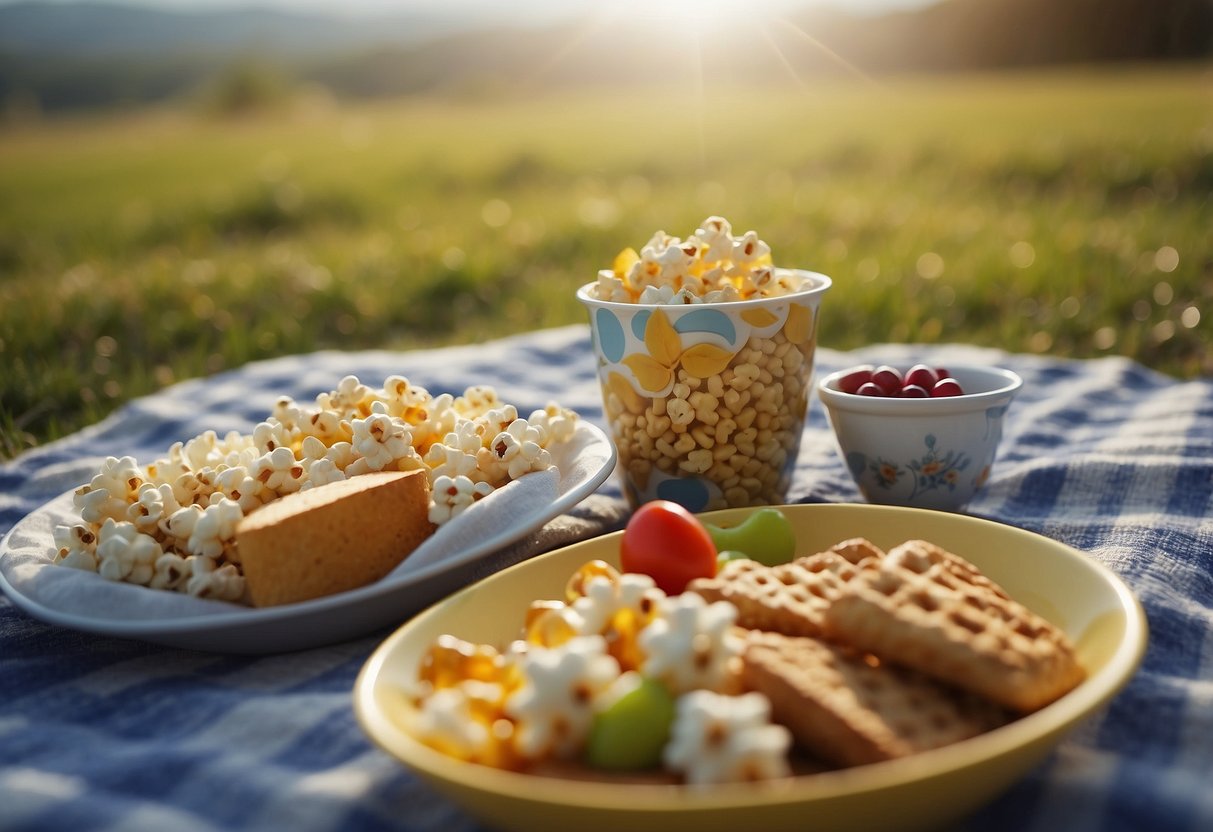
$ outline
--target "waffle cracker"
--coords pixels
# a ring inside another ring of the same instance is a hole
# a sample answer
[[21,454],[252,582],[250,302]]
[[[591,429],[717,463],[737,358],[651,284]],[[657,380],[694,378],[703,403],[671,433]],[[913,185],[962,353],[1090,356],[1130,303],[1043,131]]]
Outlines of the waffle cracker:
[[967,561],[924,541],[909,541],[894,549],[873,569],[867,569],[847,584],[847,591],[823,611],[823,630],[831,638],[986,697],[1018,712],[1030,712],[1047,704],[1077,685],[1085,675],[1064,632],[1011,598]]
[[728,561],[715,578],[700,578],[691,582],[687,589],[701,595],[708,601],[727,600],[738,608],[738,625],[749,629],[772,631],[789,635],[820,636],[823,631],[823,613],[831,602],[841,595],[847,582],[863,569],[870,568],[883,553],[865,540],[848,540],[828,550],[773,567],[750,560]]
[[1005,723],[1007,712],[979,698],[947,687],[916,672],[882,664],[849,649],[810,638],[793,638],[770,633],[753,633],[743,655],[742,679],[747,688],[763,693],[771,701],[773,718],[787,727],[804,750],[834,765],[851,766],[898,758],[970,738]]

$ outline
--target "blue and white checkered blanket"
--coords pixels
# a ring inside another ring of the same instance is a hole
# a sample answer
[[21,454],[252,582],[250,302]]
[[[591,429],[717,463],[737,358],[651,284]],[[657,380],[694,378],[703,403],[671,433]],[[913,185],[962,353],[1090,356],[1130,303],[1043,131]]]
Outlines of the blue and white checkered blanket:
[[[1026,385],[1009,412],[994,474],[967,511],[1046,535],[1082,550],[1120,575],[1139,596],[1149,619],[1151,642],[1140,672],[1104,713],[1085,723],[1022,782],[963,824],[970,829],[1193,830],[1213,828],[1213,421],[1213,381],[1178,382],[1125,360],[1068,361],[957,346],[910,347],[886,344],[848,353],[819,350],[818,374],[859,362],[993,363],[1018,371]],[[302,652],[256,657],[196,653],[77,632],[38,622],[0,599],[0,830],[94,829],[476,830],[478,825],[369,743],[355,722],[350,695],[356,674],[385,633]],[[587,327],[573,326],[480,345],[419,352],[330,352],[261,362],[210,378],[186,382],[131,403],[97,426],[27,453],[0,468],[0,534],[45,502],[89,478],[106,455],[133,455],[143,463],[162,455],[171,443],[211,429],[249,431],[284,393],[306,402],[348,373],[374,384],[398,373],[436,393],[488,382],[523,412],[554,399],[603,425]],[[790,502],[855,502],[860,498],[839,457],[819,403],[813,400]],[[625,510],[613,478],[577,510],[524,541],[525,555],[620,526]]]

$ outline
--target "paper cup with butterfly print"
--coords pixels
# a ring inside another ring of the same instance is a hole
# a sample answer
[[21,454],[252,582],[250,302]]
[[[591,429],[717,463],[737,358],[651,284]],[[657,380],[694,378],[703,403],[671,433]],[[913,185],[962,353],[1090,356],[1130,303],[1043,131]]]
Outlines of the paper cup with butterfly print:
[[801,439],[810,394],[820,301],[832,283],[829,277],[814,272],[796,271],[804,281],[803,290],[782,296],[721,303],[649,304],[597,300],[591,283],[578,290],[578,298],[588,309],[606,416],[618,453],[624,490],[632,506],[656,499],[672,500],[695,512],[733,507],[786,503]]

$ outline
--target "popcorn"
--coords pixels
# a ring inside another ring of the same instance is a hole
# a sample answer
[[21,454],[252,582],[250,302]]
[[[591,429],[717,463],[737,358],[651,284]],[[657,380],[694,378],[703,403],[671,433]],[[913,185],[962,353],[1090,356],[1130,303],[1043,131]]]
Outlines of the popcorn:
[[709,604],[696,593],[684,593],[661,600],[657,618],[640,633],[639,644],[648,657],[640,668],[645,675],[663,681],[676,694],[699,688],[721,690],[730,681],[735,657],[740,655],[744,643],[730,631],[738,612],[731,603],[720,601]]
[[77,489],[73,496],[73,503],[80,512],[82,519],[89,523],[99,524],[108,519],[120,520],[125,518],[127,507],[143,482],[142,474],[133,457],[108,457],[90,483]]
[[[423,654],[413,683],[405,688],[418,710],[413,732],[420,741],[460,759],[517,770],[553,758],[578,759],[606,767],[598,741],[627,722],[638,719],[648,742],[656,738],[663,765],[691,786],[789,776],[790,732],[771,722],[769,700],[761,692],[728,697],[719,691],[743,643],[729,632],[738,611],[728,602],[707,603],[695,593],[667,597],[648,574],[622,573],[604,561],[586,561],[566,582],[564,600],[536,600],[527,609],[522,636],[501,650],[442,634]],[[670,702],[675,703],[669,738],[665,740],[667,712]],[[632,700],[620,711],[624,696]]]
[[429,520],[437,525],[441,525],[465,510],[474,502],[486,496],[494,490],[489,482],[474,482],[466,476],[460,475],[455,477],[439,476],[433,481],[431,497],[433,501],[429,511]]
[[482,469],[510,479],[516,479],[530,472],[546,470],[552,466],[549,452],[541,446],[543,432],[523,419],[515,418],[483,448],[477,452],[477,462]]
[[183,589],[191,576],[191,568],[186,559],[175,553],[170,552],[163,555],[156,560],[154,566],[154,574],[148,585],[156,589],[174,590]]
[[409,467],[397,467],[400,463],[416,457],[416,452],[412,445],[412,437],[408,427],[396,421],[385,413],[376,412],[363,419],[356,419],[351,422],[353,433],[352,446],[363,462],[366,469],[370,471],[397,470],[409,470]]
[[252,434],[253,444],[262,455],[278,450],[283,450],[290,453],[295,441],[291,431],[285,424],[278,422],[262,422],[255,427]]
[[[246,514],[263,504],[262,495],[269,494],[272,490],[255,476],[249,467],[239,466],[226,469],[219,474],[216,481],[220,495],[238,504],[243,513]],[[305,476],[309,473],[305,470]]]
[[251,473],[252,478],[261,484],[265,490],[282,495],[300,490],[305,470],[289,447],[277,447],[261,455],[254,464]]
[[584,596],[573,601],[570,612],[578,631],[585,634],[601,634],[607,639],[608,649],[624,670],[637,670],[646,662],[647,654],[640,641],[640,636],[658,615],[665,594],[650,576],[636,573],[624,573],[614,581],[604,577],[592,577],[584,585]]
[[302,408],[290,396],[282,396],[277,399],[272,410],[270,419],[283,424],[289,429],[298,429],[307,419]]
[[416,734],[421,741],[440,751],[459,759],[473,761],[492,754],[493,735],[490,721],[484,718],[484,712],[501,698],[500,686],[474,680],[466,680],[453,687],[439,689],[423,700],[415,725]]
[[347,478],[344,472],[333,459],[326,456],[315,460],[305,460],[305,480],[300,488],[304,490],[326,484],[343,480]]
[[531,413],[528,420],[530,424],[543,432],[543,438],[540,443],[542,447],[546,448],[555,443],[565,442],[572,438],[576,428],[577,414],[570,410],[561,407],[552,401],[542,410],[537,410]]
[[[55,563],[89,571],[100,571],[110,578],[222,600],[243,600],[244,587],[234,529],[243,516],[284,495],[374,471],[426,470],[431,483],[430,520],[441,525],[510,480],[551,467],[550,446],[573,437],[578,414],[552,403],[525,420],[488,385],[470,386],[461,397],[445,393],[435,396],[401,376],[389,376],[380,389],[370,387],[351,375],[341,379],[335,390],[319,394],[311,407],[284,396],[275,401],[271,414],[248,434],[231,431],[221,437],[213,430],[171,445],[165,456],[141,468],[133,457],[107,457],[89,483],[76,490],[72,500],[82,522],[56,531]],[[503,454],[495,457],[488,449],[491,440],[502,437]]]
[[329,393],[323,393],[317,397],[317,402],[321,409],[355,414],[363,416],[368,415],[369,409],[364,411],[360,409],[370,396],[371,390],[368,386],[362,384],[356,376],[350,375],[341,379],[338,384],[337,389]]
[[476,455],[483,449],[478,447],[471,454],[458,445],[433,444],[423,459],[430,470],[432,479],[436,481],[439,477],[446,477],[452,479],[461,476],[471,478],[480,466]]
[[349,423],[341,419],[334,411],[319,411],[306,416],[293,433],[306,442],[309,438],[315,439],[328,446],[344,441],[348,443],[352,438],[352,432]]
[[194,515],[186,548],[192,554],[212,558],[218,558],[225,553],[235,539],[235,527],[244,515],[238,503],[222,497],[216,504],[207,507]]
[[213,559],[202,555],[196,555],[185,559],[190,569],[190,576],[185,583],[185,592],[196,597],[230,601],[240,601],[245,593],[245,579],[233,564],[225,564],[221,566]]
[[466,389],[464,395],[455,400],[454,405],[456,409],[473,418],[503,404],[494,388],[486,385],[475,385]]
[[53,537],[57,550],[55,558],[57,563],[73,568],[95,572],[98,567],[95,550],[97,542],[96,534],[86,525],[77,524],[70,526],[60,525],[53,528]]
[[735,696],[725,696],[705,690],[697,690],[679,697],[670,741],[663,754],[663,762],[673,770],[682,773],[687,783],[700,786],[731,782],[759,780],[790,776],[786,754],[791,744],[791,734],[783,726],[770,723],[770,703],[765,696],[753,692]]
[[109,518],[102,525],[99,532],[96,553],[99,574],[106,579],[145,585],[150,582],[154,574],[154,563],[162,553],[160,545],[152,536],[140,533],[132,523]]
[[623,573],[615,581],[599,576],[590,578],[584,585],[584,595],[572,602],[572,608],[580,617],[582,632],[586,634],[605,634],[610,626],[614,625],[621,613],[625,613],[646,625],[653,619],[657,612],[658,606],[665,596],[651,576],[637,573]]
[[401,376],[389,376],[385,381],[383,387],[387,405],[387,412],[394,417],[402,419],[411,424],[420,423],[428,417],[427,410],[430,399],[429,393],[423,388],[411,385],[407,379]]
[[734,237],[731,224],[723,217],[708,217],[685,241],[659,230],[639,251],[626,249],[617,256],[612,269],[599,271],[597,281],[591,290],[598,300],[664,305],[732,302],[754,297],[774,297],[802,291],[805,281],[794,274],[773,269],[770,246],[752,230]]
[[592,723],[595,699],[607,689],[620,673],[617,661],[606,653],[606,641],[600,636],[582,636],[570,640],[560,647],[531,649],[522,657],[519,666],[523,680],[519,688],[506,703],[505,713],[517,721],[513,744],[521,756],[531,761],[548,756],[571,757],[579,751]]

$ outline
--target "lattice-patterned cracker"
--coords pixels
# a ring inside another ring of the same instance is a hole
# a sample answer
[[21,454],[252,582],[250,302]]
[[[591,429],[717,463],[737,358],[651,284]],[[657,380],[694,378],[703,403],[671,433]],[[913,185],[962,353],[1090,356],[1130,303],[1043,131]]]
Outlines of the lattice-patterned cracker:
[[931,542],[920,540],[910,540],[890,550],[887,556],[888,563],[911,571],[949,588],[955,588],[966,584],[978,589],[986,590],[1003,599],[1010,599],[1005,590],[981,572],[975,565]]
[[847,592],[823,610],[823,628],[828,637],[979,694],[1019,712],[1035,711],[1067,692],[1085,677],[1069,641],[1061,630],[1012,599],[965,560],[922,541],[910,541],[892,550],[876,568],[865,570],[847,585]]
[[880,560],[887,554],[865,537],[849,538],[834,545],[825,551],[837,554],[849,562],[857,565],[868,559]]
[[862,570],[872,568],[882,552],[866,541],[850,540],[824,552],[799,558],[789,563],[771,567],[749,560],[729,561],[714,578],[693,580],[687,589],[703,596],[709,601],[728,600],[739,609],[738,625],[751,629],[772,631],[790,635],[821,636],[823,613],[832,601],[841,595],[847,582]]
[[762,692],[771,700],[773,718],[787,727],[806,751],[834,765],[851,766],[897,758],[970,738],[1007,722],[1007,714],[1002,709],[975,696],[948,687],[918,673],[884,664],[847,648],[810,638],[794,638],[771,633],[752,633],[743,656],[743,681],[747,688]]

